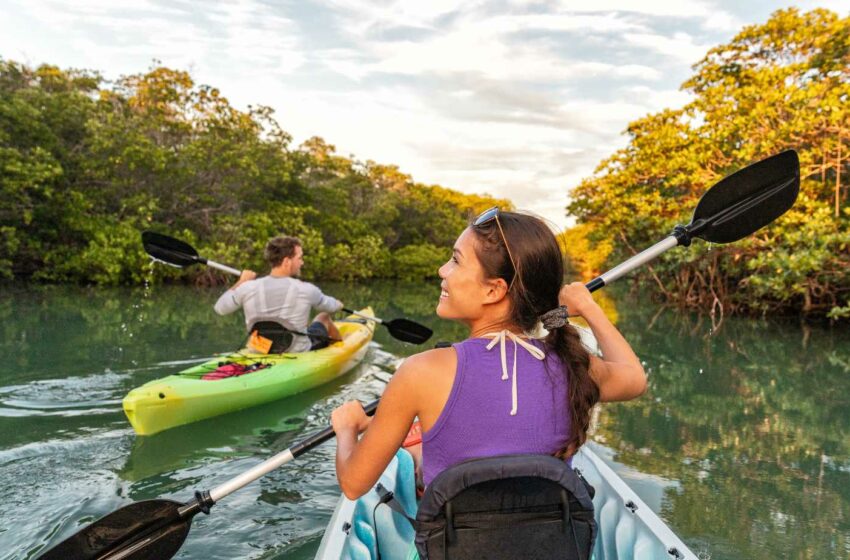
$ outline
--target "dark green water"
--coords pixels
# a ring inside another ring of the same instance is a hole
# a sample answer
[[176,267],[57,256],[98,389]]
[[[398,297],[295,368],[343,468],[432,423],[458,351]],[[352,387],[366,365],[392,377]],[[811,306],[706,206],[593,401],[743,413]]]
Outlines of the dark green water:
[[[134,500],[165,496],[185,501],[195,489],[211,488],[286,447],[307,433],[325,426],[330,411],[344,399],[374,399],[399,358],[417,350],[394,340],[381,328],[363,365],[333,383],[293,398],[138,439],[121,412],[120,399],[131,388],[237,346],[241,342],[240,317],[219,318],[210,309],[218,292],[172,287],[132,290],[4,287],[0,294],[0,358],[0,556],[4,558],[30,558],[100,516]],[[631,300],[619,301],[619,324],[650,371],[650,392],[635,402],[603,406],[595,438],[614,467],[703,559],[850,558],[850,334],[846,328],[806,328],[797,324],[728,319],[716,334],[707,320]],[[199,516],[178,558],[312,558],[338,496],[333,467],[333,444],[328,444],[221,501],[209,517]],[[439,322],[432,314],[439,288],[375,283],[362,286],[333,286],[326,289],[352,306],[372,304],[380,317],[411,317],[436,329],[435,340],[459,340],[465,333],[459,326]]]

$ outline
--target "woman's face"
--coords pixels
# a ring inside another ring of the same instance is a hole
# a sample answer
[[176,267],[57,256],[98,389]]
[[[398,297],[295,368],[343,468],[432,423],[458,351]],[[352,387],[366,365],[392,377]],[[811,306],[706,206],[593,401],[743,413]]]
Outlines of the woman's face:
[[442,280],[441,285],[442,290],[436,310],[438,316],[445,319],[459,320],[465,322],[471,321],[480,317],[492,287],[484,279],[484,272],[475,252],[475,235],[469,227],[461,233],[454,246],[452,256],[438,271],[439,275]]

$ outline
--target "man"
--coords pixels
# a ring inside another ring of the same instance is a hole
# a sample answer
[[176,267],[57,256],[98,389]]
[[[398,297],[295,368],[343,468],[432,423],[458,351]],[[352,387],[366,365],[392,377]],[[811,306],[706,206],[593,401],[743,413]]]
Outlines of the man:
[[[245,314],[246,326],[249,330],[256,321],[274,319],[290,330],[304,333],[309,336],[295,334],[287,352],[302,352],[327,347],[330,339],[341,339],[340,333],[332,321],[330,314],[342,309],[343,303],[329,296],[324,295],[317,286],[297,279],[303,264],[303,250],[299,238],[280,236],[269,240],[264,251],[264,257],[271,267],[270,275],[259,278],[252,270],[243,270],[239,280],[218,299],[214,308],[218,314],[225,315],[242,308]],[[308,326],[308,319],[312,308],[319,309],[319,313]]]

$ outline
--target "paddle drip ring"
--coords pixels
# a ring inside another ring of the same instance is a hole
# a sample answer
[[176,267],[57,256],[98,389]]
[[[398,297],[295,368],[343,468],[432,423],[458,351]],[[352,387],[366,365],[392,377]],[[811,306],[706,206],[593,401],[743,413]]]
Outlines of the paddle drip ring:
[[194,496],[198,506],[198,509],[205,514],[209,516],[211,505],[212,507],[215,503],[212,499],[209,492],[205,490],[206,491],[195,491]]

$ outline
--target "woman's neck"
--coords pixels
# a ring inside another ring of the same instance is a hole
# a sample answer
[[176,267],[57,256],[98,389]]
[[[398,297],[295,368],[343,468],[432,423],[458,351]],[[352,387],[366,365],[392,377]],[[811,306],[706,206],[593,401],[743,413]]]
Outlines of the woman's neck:
[[483,335],[503,330],[507,330],[519,335],[523,334],[523,330],[516,325],[505,321],[481,320],[469,324],[470,332],[470,338],[481,338]]

